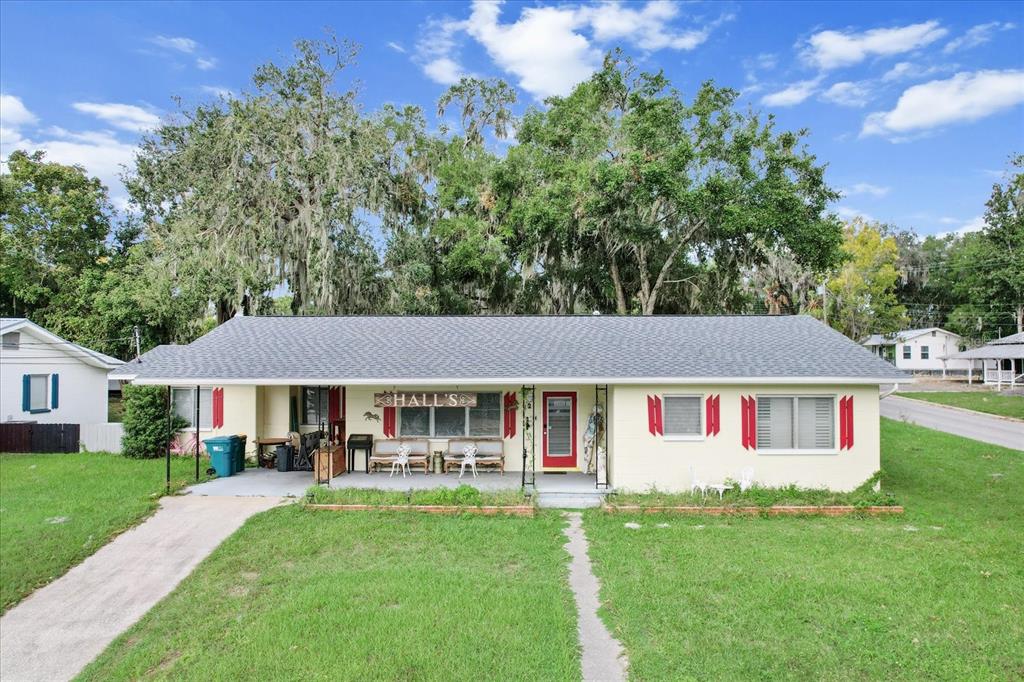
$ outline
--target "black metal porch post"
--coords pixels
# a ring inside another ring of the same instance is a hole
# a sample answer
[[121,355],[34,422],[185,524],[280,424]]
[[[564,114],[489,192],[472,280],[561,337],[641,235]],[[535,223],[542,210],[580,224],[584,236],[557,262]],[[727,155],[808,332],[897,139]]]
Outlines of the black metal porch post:
[[195,479],[197,483],[199,481],[200,473],[199,457],[200,447],[200,386],[196,385],[195,404],[195,422]]
[[173,423],[171,411],[171,386],[166,386],[167,427],[165,443],[165,471],[166,493],[170,494],[171,474],[171,441],[173,437],[172,430]]

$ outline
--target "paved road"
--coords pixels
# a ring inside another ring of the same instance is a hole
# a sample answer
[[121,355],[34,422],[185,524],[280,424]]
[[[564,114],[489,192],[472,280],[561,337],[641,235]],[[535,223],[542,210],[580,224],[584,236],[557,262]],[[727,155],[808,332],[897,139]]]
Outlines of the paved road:
[[69,680],[75,676],[115,638],[130,627],[192,571],[194,567],[252,515],[277,505],[282,498],[262,497],[241,498],[185,496],[163,498],[159,511],[139,526],[120,535],[61,578],[40,589],[0,618],[0,677],[5,682]]
[[983,414],[896,396],[890,396],[881,400],[880,407],[881,415],[892,419],[903,420],[922,426],[981,441],[1024,451],[1024,422],[1001,418]]

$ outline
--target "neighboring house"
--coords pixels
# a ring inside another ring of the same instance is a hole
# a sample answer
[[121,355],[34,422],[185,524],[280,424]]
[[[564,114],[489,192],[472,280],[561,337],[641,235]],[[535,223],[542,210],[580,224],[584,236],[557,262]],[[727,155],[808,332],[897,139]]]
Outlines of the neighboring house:
[[947,372],[966,373],[971,365],[965,360],[950,359],[959,352],[962,339],[959,335],[939,328],[929,328],[905,330],[886,335],[873,334],[861,343],[878,356],[891,362],[899,369],[912,372],[942,373],[944,376]]
[[[879,470],[879,385],[909,380],[908,376],[820,322],[805,316],[621,316],[371,316],[363,317],[236,317],[187,346],[161,346],[112,374],[139,384],[170,386],[176,412],[194,423],[196,387],[200,387],[200,436],[246,433],[250,449],[255,438],[283,437],[292,430],[310,431],[327,422],[349,434],[429,440],[430,451],[445,450],[452,439],[489,439],[502,443],[506,473],[529,486],[538,472],[587,471],[586,461],[596,455],[595,486],[632,490],[689,490],[692,470],[705,481],[735,479],[744,468],[753,468],[757,482],[768,485],[796,484],[850,491]],[[607,429],[596,440],[601,452],[589,448],[588,419],[597,404],[606,417]]]
[[0,418],[4,421],[30,421],[44,423],[101,424],[107,422],[108,388],[108,372],[125,364],[117,359],[68,341],[23,318],[0,318]]
[[1024,333],[1018,333],[1013,335],[994,340],[983,346],[954,354],[954,359],[970,363],[969,382],[973,382],[975,362],[981,361],[981,376],[985,384],[994,384],[1001,388],[1004,383],[1012,388],[1018,385],[1024,385]]

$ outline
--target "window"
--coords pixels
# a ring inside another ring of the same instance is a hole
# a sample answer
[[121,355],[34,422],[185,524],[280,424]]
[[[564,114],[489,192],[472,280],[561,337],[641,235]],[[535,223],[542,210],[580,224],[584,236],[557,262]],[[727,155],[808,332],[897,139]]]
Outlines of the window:
[[329,417],[329,389],[325,387],[303,387],[303,425],[319,425],[328,421]]
[[468,435],[474,437],[500,437],[502,416],[501,393],[478,393],[476,407],[403,407],[399,409],[400,415],[399,435],[443,438],[464,437]]
[[[196,388],[172,388],[172,408],[175,414],[183,418],[187,423],[187,428],[195,428],[194,422],[195,416],[195,400]],[[212,388],[202,388],[199,395],[200,405],[200,429],[207,430],[212,429],[213,398]]]
[[927,346],[921,346],[920,350],[921,354],[921,360],[925,360],[929,359],[929,347]]
[[2,350],[18,350],[20,345],[20,332],[9,332],[2,335]]
[[49,407],[48,397],[49,375],[44,374],[30,375],[29,386],[29,408],[31,412],[38,412],[47,411]]
[[835,414],[835,399],[831,396],[788,397],[773,396],[757,396],[757,450],[832,450],[835,446],[834,428]]
[[908,360],[912,358],[911,351],[911,347],[908,345],[903,345],[902,348],[903,359],[907,359]]
[[701,425],[702,401],[701,396],[663,396],[663,432],[666,437],[700,437],[702,433]]

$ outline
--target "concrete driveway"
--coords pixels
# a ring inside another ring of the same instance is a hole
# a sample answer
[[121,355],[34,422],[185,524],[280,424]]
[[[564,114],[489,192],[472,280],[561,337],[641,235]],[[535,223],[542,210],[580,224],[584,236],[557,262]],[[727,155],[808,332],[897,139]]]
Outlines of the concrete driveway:
[[215,497],[185,496],[162,498],[160,509],[141,525],[122,534],[62,577],[37,591],[0,618],[0,679],[6,682],[69,680],[75,676],[117,636],[130,627],[192,571],[194,567],[251,516],[281,503],[281,497]]
[[892,395],[881,400],[880,411],[883,417],[899,420],[984,442],[1024,451],[1024,422],[984,414],[896,396]]

